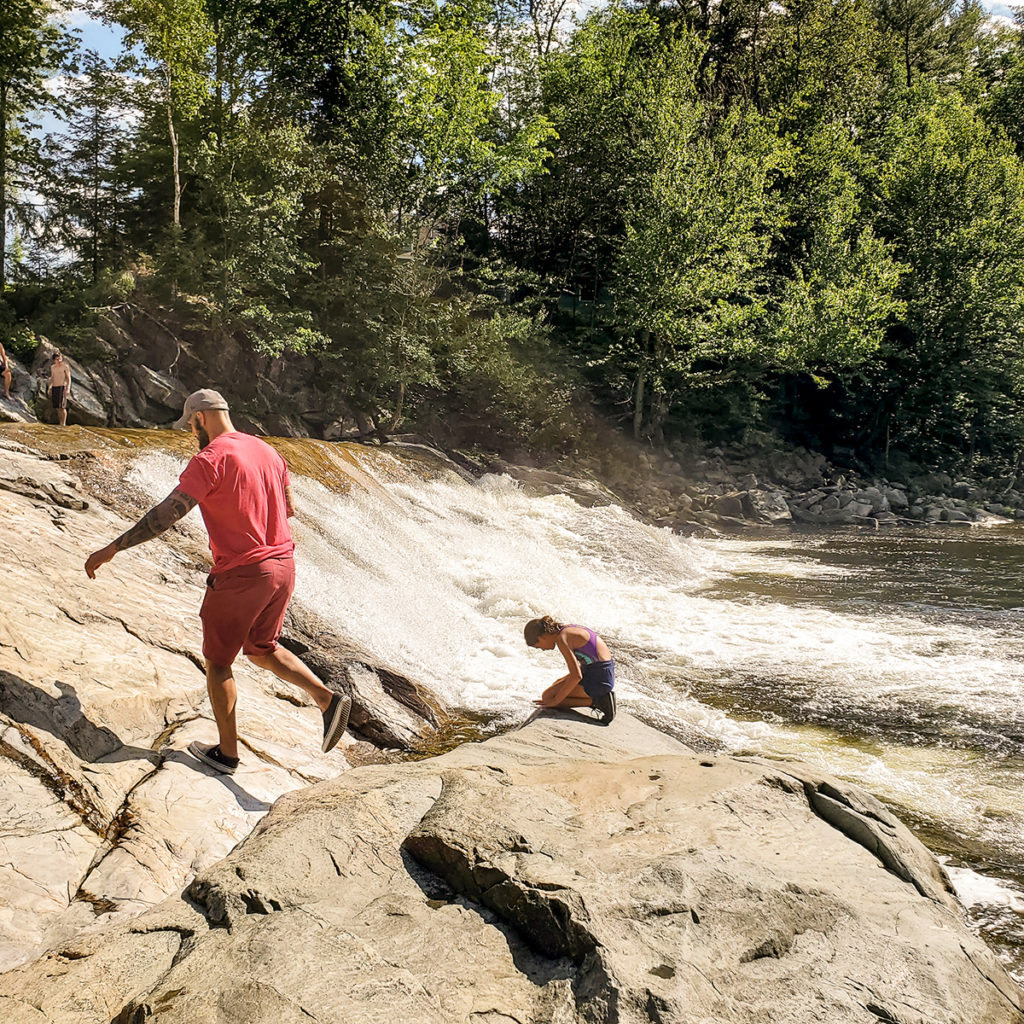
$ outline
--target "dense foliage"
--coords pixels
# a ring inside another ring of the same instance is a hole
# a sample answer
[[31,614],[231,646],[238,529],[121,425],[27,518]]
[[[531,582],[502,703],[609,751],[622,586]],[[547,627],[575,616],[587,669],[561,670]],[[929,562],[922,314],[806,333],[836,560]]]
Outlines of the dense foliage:
[[572,444],[572,403],[586,393],[638,437],[732,437],[765,426],[818,447],[845,446],[873,456],[894,449],[935,464],[1021,465],[1024,451],[1024,25],[997,27],[972,0],[749,0],[741,5],[690,0],[612,4],[574,20],[562,0],[100,0],[104,17],[126,30],[125,52],[113,63],[79,51],[54,0],[8,0],[0,17],[1,328],[12,338],[29,328],[74,331],[98,305],[123,299],[176,304],[217,329],[243,333],[263,352],[317,351],[334,389],[384,430],[453,414],[536,444]]

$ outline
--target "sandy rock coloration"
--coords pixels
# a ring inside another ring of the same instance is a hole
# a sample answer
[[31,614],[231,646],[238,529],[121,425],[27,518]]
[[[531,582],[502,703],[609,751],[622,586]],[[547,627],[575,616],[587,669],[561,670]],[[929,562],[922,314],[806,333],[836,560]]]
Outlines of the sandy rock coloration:
[[233,1024],[387,1021],[475,1024],[674,1021],[707,1024],[764,1022],[1021,1024],[1023,999],[982,941],[967,931],[940,869],[909,832],[864,794],[792,765],[703,756],[622,714],[608,729],[578,714],[548,714],[516,732],[414,764],[367,766],[283,797],[230,856],[200,872],[184,894],[102,934],[53,948],[44,958],[0,976],[0,1016],[13,1024],[160,1023]]
[[[198,612],[203,594],[205,539],[198,521],[163,539],[122,553],[90,582],[82,569],[86,555],[118,535],[129,525],[87,493],[72,469],[81,462],[48,460],[0,435],[0,561],[4,590],[0,627],[0,970],[13,967],[47,948],[152,907],[183,887],[199,870],[219,860],[245,836],[281,794],[381,756],[378,747],[414,747],[445,714],[409,680],[373,663],[367,653],[332,645],[329,685],[351,693],[357,712],[354,730],[331,755],[320,755],[321,717],[302,693],[241,659],[236,663],[243,765],[233,778],[214,776],[185,752],[190,740],[215,741],[216,733],[205,691]],[[292,639],[312,657],[318,652],[316,631],[293,620]]]
[[326,758],[319,753],[320,716],[293,690],[242,660],[237,665],[243,764],[234,777],[214,776],[186,753],[189,740],[214,738],[199,654],[204,538],[199,523],[180,525],[160,541],[124,552],[89,582],[83,558],[129,525],[107,504],[121,460],[74,447],[75,427],[58,433],[64,446],[50,459],[10,437],[32,437],[32,429],[0,430],[0,556],[6,593],[0,624],[0,1020],[7,1024],[268,1024],[401,1021],[470,1024],[632,1024],[638,1022],[824,1024],[1024,1024],[1024,996],[965,922],[942,869],[911,833],[869,795],[796,764],[703,754],[622,714],[606,729],[584,714],[543,715],[517,731],[416,763],[364,764],[384,747],[409,747],[451,721],[434,699],[299,607],[291,617],[286,641],[335,687],[352,693],[355,736]]

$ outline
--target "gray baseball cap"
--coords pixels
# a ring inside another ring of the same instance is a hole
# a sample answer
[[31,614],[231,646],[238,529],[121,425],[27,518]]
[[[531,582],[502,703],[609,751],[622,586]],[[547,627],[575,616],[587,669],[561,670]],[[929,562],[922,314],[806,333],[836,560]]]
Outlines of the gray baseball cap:
[[228,411],[229,407],[226,401],[220,393],[211,389],[201,389],[191,394],[184,404],[182,417],[173,424],[175,429],[187,429],[191,416],[200,411],[217,410]]

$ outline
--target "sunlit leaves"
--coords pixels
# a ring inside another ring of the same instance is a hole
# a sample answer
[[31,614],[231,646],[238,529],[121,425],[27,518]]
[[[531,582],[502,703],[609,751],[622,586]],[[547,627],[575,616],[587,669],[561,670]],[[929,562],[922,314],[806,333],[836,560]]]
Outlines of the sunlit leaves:
[[178,111],[184,117],[193,116],[211,90],[210,69],[210,54],[214,36],[204,0],[108,0],[110,15],[128,29],[128,43],[141,45],[148,57],[156,63],[164,86]]

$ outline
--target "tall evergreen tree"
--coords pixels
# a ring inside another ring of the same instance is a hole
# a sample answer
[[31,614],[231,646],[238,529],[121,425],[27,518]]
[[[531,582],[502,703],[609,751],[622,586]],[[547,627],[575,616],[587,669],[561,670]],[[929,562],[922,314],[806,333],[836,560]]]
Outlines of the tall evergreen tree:
[[984,27],[984,12],[978,0],[875,0],[876,15],[881,26],[896,42],[905,85],[909,89],[915,81],[915,75],[941,79],[961,73],[965,67],[967,55],[974,46]]
[[54,98],[46,87],[46,78],[64,63],[73,46],[73,40],[55,19],[62,7],[56,0],[5,0],[0,7],[0,299],[7,280],[8,242],[8,223],[14,195],[17,189],[24,186],[38,160],[38,141],[29,134],[27,117],[34,111],[54,104]]
[[62,132],[48,140],[52,164],[45,186],[50,233],[54,243],[74,254],[85,269],[85,277],[95,284],[102,269],[114,263],[124,247],[125,217],[130,192],[124,177],[123,161],[129,138],[129,123],[136,114],[132,85],[121,73],[90,51],[80,58],[76,73],[68,77],[65,95],[67,113]]

